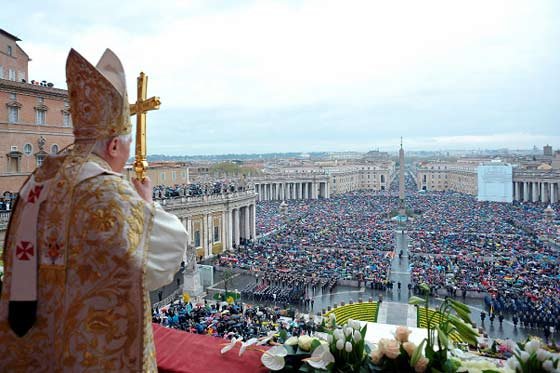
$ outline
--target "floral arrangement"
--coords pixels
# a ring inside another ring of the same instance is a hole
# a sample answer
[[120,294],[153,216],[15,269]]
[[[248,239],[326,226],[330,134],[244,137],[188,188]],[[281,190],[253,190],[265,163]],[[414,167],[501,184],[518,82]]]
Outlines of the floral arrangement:
[[560,353],[548,351],[539,339],[531,339],[524,343],[519,343],[513,352],[513,356],[506,361],[506,368],[511,372],[521,373],[544,372],[560,372]]
[[396,328],[394,340],[382,338],[377,344],[377,348],[371,352],[370,371],[397,372],[416,372],[420,373],[425,372],[429,364],[429,359],[422,355],[422,345],[417,346],[408,340],[411,331],[406,327],[400,326]]
[[[447,297],[435,312],[428,313],[429,296],[427,286],[420,286],[424,290],[425,298],[411,296],[409,303],[424,307],[428,316],[427,336],[418,346],[409,340],[410,330],[406,327],[400,326],[396,328],[393,339],[382,338],[375,346],[370,347],[365,340],[367,325],[350,319],[347,323],[341,326],[337,324],[335,314],[330,314],[328,319],[323,319],[318,331],[312,335],[288,336],[285,330],[271,332],[265,337],[251,339],[245,342],[233,338],[222,350],[223,354],[239,345],[239,355],[243,354],[247,348],[262,349],[261,361],[263,365],[272,371],[295,372],[404,372],[440,372],[453,373],[457,372],[486,373],[502,372],[507,373],[560,372],[560,355],[556,352],[548,351],[543,343],[536,339],[517,345],[510,341],[500,341],[485,348],[502,357],[511,356],[504,366],[464,351],[451,342],[451,334],[457,336],[464,342],[457,345],[467,351],[468,345],[477,346],[478,334],[471,325],[469,309],[466,305]],[[270,343],[272,348],[266,350],[258,347]],[[435,315],[439,318],[437,323],[432,319]]]

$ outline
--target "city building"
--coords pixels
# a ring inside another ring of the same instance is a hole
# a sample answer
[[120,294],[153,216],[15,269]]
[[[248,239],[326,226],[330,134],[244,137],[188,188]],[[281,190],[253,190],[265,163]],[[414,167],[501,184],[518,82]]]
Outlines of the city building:
[[[543,160],[539,161],[510,158],[507,162],[512,165],[512,196],[514,201],[527,202],[556,203],[560,200],[560,153],[556,152],[548,161]],[[492,161],[488,158],[466,158],[453,161],[449,160],[440,160],[421,162],[416,163],[416,179],[419,190],[434,191],[453,191],[478,196],[479,184],[478,166]]]
[[47,155],[56,153],[73,142],[72,126],[67,91],[62,89],[54,88],[51,83],[30,81],[28,77],[28,65],[30,58],[17,43],[20,39],[0,28],[0,189],[0,194],[7,191],[17,192],[27,177],[36,167],[41,165]]

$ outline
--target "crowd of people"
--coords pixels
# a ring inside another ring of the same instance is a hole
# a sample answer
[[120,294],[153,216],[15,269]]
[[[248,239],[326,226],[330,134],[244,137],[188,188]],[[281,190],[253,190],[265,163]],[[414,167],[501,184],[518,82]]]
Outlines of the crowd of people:
[[[493,300],[499,299],[494,308],[531,319],[537,310],[556,320],[560,318],[560,271],[558,267],[558,248],[553,245],[560,228],[557,222],[546,222],[543,215],[544,205],[537,203],[512,203],[477,202],[476,197],[453,192],[418,192],[411,176],[407,175],[405,182],[407,193],[405,203],[410,216],[406,229],[410,239],[411,287],[417,289],[420,283],[427,283],[436,293],[443,289],[443,294],[469,296],[474,292],[488,295]],[[258,203],[257,228],[261,239],[246,246],[234,254],[237,266],[248,271],[282,277],[280,285],[290,289],[291,284],[299,283],[308,284],[319,279],[358,280],[381,289],[390,284],[390,264],[395,244],[393,235],[399,224],[390,217],[399,208],[398,184],[394,181],[389,190],[376,192],[353,192],[323,200],[288,201],[288,209],[281,212],[280,202],[271,201]],[[267,286],[261,283],[252,286],[248,291],[262,291]],[[551,206],[560,217],[560,204]]]
[[15,201],[17,197],[17,193],[14,193],[7,191],[0,195],[0,212],[6,212],[11,211],[14,205]]
[[185,197],[196,197],[218,195],[247,190],[248,184],[244,182],[235,180],[217,180],[219,181],[207,182],[199,182],[187,184],[176,184],[173,186],[159,185],[153,186],[153,198],[158,200]]
[[296,316],[292,310],[275,307],[262,307],[236,303],[229,304],[225,302],[213,304],[203,303],[192,304],[178,301],[160,309],[154,308],[152,314],[152,321],[167,327],[178,329],[191,333],[208,335],[225,339],[242,338],[246,341],[252,338],[267,337],[284,329],[289,336],[298,336],[304,334],[309,334],[315,331],[316,325],[313,320],[308,317],[301,315]]

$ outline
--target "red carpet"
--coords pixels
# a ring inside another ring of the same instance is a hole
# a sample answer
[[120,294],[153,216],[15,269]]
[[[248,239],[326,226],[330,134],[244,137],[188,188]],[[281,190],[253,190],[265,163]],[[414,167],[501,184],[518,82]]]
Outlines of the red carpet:
[[218,338],[203,335],[199,335],[162,327],[158,324],[153,324],[158,369],[160,373],[171,372],[200,373],[211,372],[230,372],[265,373],[269,371],[260,363],[261,351],[248,350],[240,357],[238,356],[240,344],[233,349],[222,355],[220,351],[226,341]]

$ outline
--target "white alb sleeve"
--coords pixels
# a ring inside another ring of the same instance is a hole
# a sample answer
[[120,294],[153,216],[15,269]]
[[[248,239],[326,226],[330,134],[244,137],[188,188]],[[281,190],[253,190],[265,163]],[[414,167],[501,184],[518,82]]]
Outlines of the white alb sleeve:
[[146,286],[150,292],[170,283],[173,279],[175,274],[178,270],[187,248],[188,238],[188,233],[178,217],[172,214],[165,212],[161,206],[156,203],[154,220],[147,253]]

